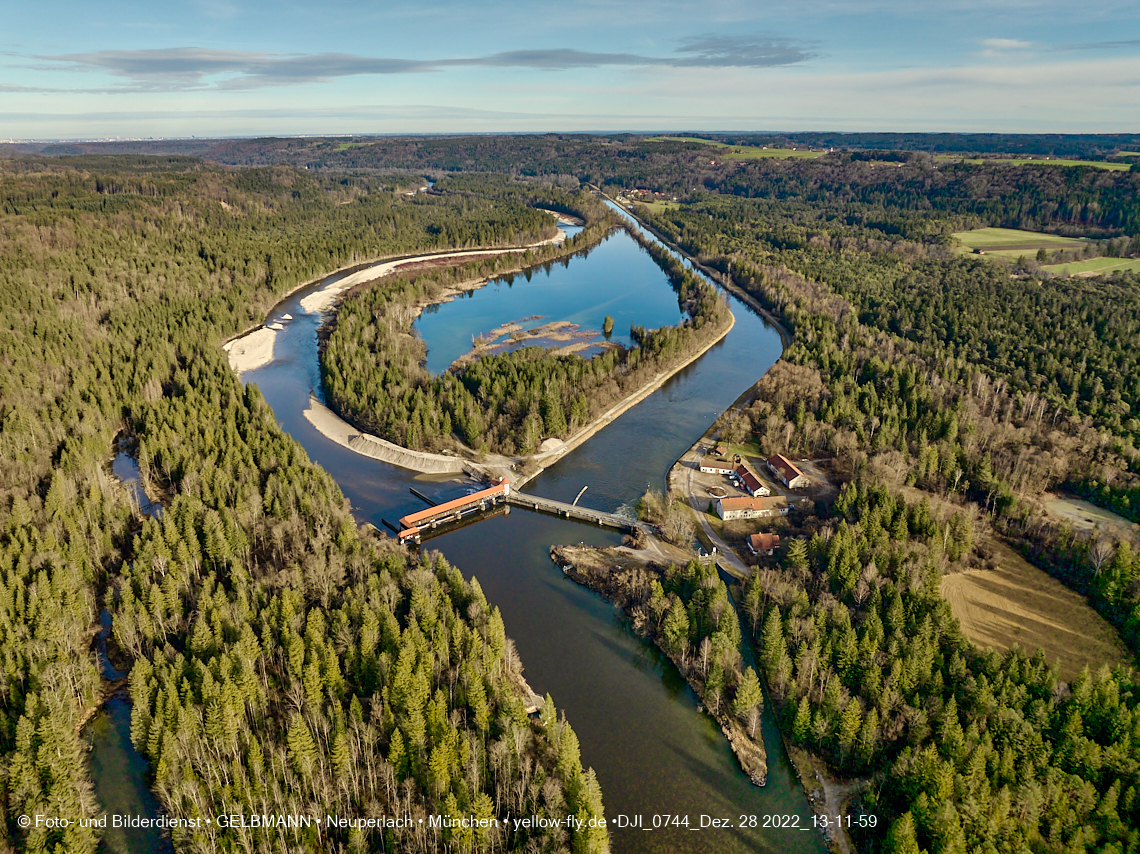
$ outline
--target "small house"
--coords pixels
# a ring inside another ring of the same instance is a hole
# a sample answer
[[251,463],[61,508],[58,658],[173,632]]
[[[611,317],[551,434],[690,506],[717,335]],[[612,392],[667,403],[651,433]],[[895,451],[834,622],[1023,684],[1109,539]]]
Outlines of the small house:
[[701,472],[725,475],[731,475],[735,470],[734,464],[726,460],[714,459],[706,456],[701,459],[700,468]]
[[757,533],[749,536],[748,541],[748,547],[752,554],[758,556],[762,555],[771,556],[780,543],[780,538],[778,534],[772,533]]
[[782,455],[777,454],[769,458],[766,462],[768,467],[775,477],[789,488],[802,488],[810,485],[810,481],[796,465]]
[[742,464],[738,464],[733,470],[741,489],[747,492],[750,496],[754,497],[768,496],[772,492],[760,482],[756,475],[749,471],[747,467]]

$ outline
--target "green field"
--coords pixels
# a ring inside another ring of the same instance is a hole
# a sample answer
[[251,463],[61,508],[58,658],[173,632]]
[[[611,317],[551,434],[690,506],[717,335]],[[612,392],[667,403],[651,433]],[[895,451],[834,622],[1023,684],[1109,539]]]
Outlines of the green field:
[[1113,171],[1125,171],[1130,168],[1130,164],[1104,161],[1073,160],[1063,159],[1017,158],[966,158],[949,155],[936,155],[936,160],[979,164],[1037,165],[1044,166],[1088,166]]
[[791,149],[769,148],[754,146],[730,146],[724,143],[712,140],[688,137],[653,137],[646,140],[652,142],[660,142],[667,141],[674,142],[697,143],[725,149],[720,155],[723,159],[787,158],[818,158],[826,152],[803,149]]
[[1013,229],[995,228],[983,228],[970,231],[958,232],[953,235],[962,245],[961,251],[968,253],[978,249],[983,250],[987,256],[993,256],[1015,259],[1022,256],[1033,256],[1040,247],[1049,250],[1076,248],[1087,245],[1088,241],[1048,234]]
[[1040,269],[1059,275],[1076,275],[1084,273],[1104,273],[1122,271],[1140,272],[1140,259],[1127,259],[1108,257],[1098,257],[1077,262],[1048,265],[1043,265]]
[[680,208],[680,203],[669,201],[655,201],[651,202],[635,202],[645,207],[653,213],[659,213]]

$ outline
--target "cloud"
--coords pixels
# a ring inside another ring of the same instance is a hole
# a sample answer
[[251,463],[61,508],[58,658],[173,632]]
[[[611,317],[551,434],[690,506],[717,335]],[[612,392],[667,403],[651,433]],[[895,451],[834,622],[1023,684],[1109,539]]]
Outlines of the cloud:
[[703,35],[685,38],[671,56],[652,56],[624,53],[600,53],[563,49],[543,49],[508,51],[481,57],[423,60],[371,57],[340,53],[293,55],[245,51],[213,50],[193,47],[140,50],[111,50],[36,57],[55,69],[68,67],[103,72],[129,81],[110,91],[240,90],[318,82],[349,76],[429,73],[455,67],[520,68],[551,71],[618,66],[628,67],[649,66],[716,68],[732,67],[765,68],[801,63],[818,55],[801,43],[789,39]]
[[[394,74],[426,70],[423,63],[411,60],[379,59],[333,53],[293,56],[257,52],[213,50],[197,48],[172,48],[145,50],[108,51],[37,57],[42,60],[102,71],[131,81],[130,90],[169,90],[209,88],[242,89],[328,80],[332,78],[364,74]],[[207,78],[222,78],[208,85]]]
[[685,38],[676,52],[686,55],[667,64],[688,67],[771,67],[797,64],[814,58],[819,55],[800,42],[786,39],[747,37],[722,37],[711,35],[703,35]]
[[[621,65],[634,66],[651,64],[650,58],[632,54],[616,54],[583,52],[570,49],[538,49],[505,52],[479,58],[428,61],[423,64],[436,68],[450,66],[498,67],[525,68],[544,70],[566,70],[570,69]],[[652,64],[660,64],[662,60],[656,60]]]
[[1101,50],[1124,49],[1140,47],[1140,39],[1084,43],[1061,45],[1055,49],[1059,50]]
[[991,50],[1000,51],[1025,49],[1031,46],[1030,42],[1015,39],[999,38],[990,38],[983,41],[983,45]]

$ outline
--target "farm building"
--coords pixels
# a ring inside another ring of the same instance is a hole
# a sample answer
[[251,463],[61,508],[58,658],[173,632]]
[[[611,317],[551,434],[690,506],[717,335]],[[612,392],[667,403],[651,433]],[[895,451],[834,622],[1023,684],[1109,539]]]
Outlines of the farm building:
[[766,461],[768,467],[775,476],[789,488],[800,488],[810,486],[810,481],[796,465],[782,455],[777,454],[771,457]]
[[716,510],[719,517],[726,521],[738,519],[745,519],[767,517],[778,515],[787,515],[790,508],[786,499],[780,495],[772,497],[739,497],[718,499],[716,506]]
[[753,497],[769,496],[772,492],[761,483],[757,477],[742,464],[733,469],[741,488]]
[[759,533],[748,536],[748,549],[755,555],[766,555],[771,556],[780,543],[780,538],[778,534],[772,533]]
[[700,472],[728,475],[732,474],[735,468],[734,464],[726,460],[714,459],[706,456],[701,459],[700,468]]

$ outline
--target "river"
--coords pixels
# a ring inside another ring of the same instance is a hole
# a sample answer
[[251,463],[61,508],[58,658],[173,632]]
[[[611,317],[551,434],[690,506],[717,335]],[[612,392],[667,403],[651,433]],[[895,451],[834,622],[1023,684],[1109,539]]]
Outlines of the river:
[[[97,800],[107,814],[154,817],[161,813],[160,803],[149,787],[149,762],[135,749],[130,737],[131,703],[124,686],[114,693],[86,726],[84,732],[90,746],[90,772]],[[109,821],[98,849],[105,854],[174,854],[168,834],[156,828],[116,828]],[[132,505],[146,515],[157,516],[163,511],[161,505],[150,500],[142,486],[138,464],[125,448],[119,447],[112,464],[113,473],[128,492]],[[99,615],[101,629],[96,636],[96,653],[103,678],[112,683],[125,678],[129,672],[117,668],[112,662],[107,647],[112,628],[112,617],[106,608]]]
[[[768,785],[761,789],[748,782],[717,725],[698,709],[698,700],[671,663],[653,646],[635,635],[621,613],[598,595],[567,580],[548,557],[551,543],[616,544],[620,536],[591,526],[517,510],[432,539],[427,548],[440,551],[468,577],[477,577],[490,602],[501,608],[508,634],[516,641],[531,686],[541,694],[550,693],[579,736],[583,763],[594,768],[601,784],[615,852],[824,852],[823,839],[812,828],[812,812],[785,754],[772,715],[766,711],[762,726],[769,755]],[[648,397],[528,484],[528,492],[571,501],[583,486],[590,486],[580,503],[610,512],[631,506],[648,485],[662,489],[668,468],[736,398],[778,360],[782,348],[777,331],[745,304],[728,295],[737,322],[727,337]],[[410,485],[443,499],[463,490],[454,481],[415,474],[354,453],[321,436],[303,416],[311,390],[320,393],[316,332],[322,317],[304,312],[300,300],[339,278],[335,275],[282,301],[270,316],[283,319],[271,363],[242,376],[259,387],[283,427],[336,479],[360,521],[378,525],[424,506],[408,492]],[[560,273],[583,282],[614,274],[607,258],[619,255],[633,275],[655,277],[664,293],[672,295],[667,279],[645,251],[623,232],[612,236],[605,246],[615,249],[576,255]],[[684,829],[654,830],[612,826],[639,813],[650,828],[656,814],[688,815],[691,829],[699,827],[702,815],[737,823],[742,815],[792,815],[803,830],[707,829],[694,836]],[[513,314],[542,313],[550,320],[564,319],[550,306]]]

